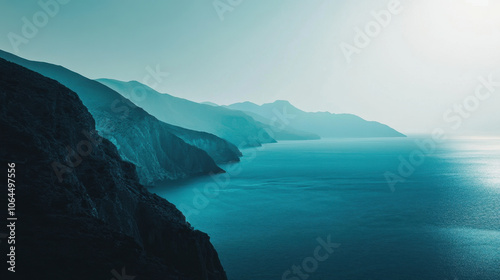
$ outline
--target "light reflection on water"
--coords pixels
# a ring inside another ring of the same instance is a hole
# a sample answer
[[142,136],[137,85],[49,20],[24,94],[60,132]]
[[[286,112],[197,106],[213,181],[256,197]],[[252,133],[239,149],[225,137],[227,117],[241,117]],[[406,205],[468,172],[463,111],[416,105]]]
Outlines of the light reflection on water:
[[[396,186],[394,194],[390,191],[383,174],[397,169],[400,155],[406,156],[416,149],[413,139],[351,139],[347,140],[293,141],[269,145],[259,149],[254,160],[248,157],[251,151],[243,151],[246,155],[238,165],[242,171],[238,174],[220,175],[231,180],[197,215],[191,215],[188,220],[194,226],[210,235],[230,279],[281,279],[283,272],[310,255],[316,244],[316,238],[330,235],[342,246],[307,279],[454,279],[500,279],[500,191],[499,187],[500,155],[497,139],[462,139],[447,142],[427,157],[424,162],[406,182]],[[154,191],[177,205],[192,205],[195,190],[203,190],[206,184],[213,183],[212,178],[200,178],[174,186],[159,186]]]

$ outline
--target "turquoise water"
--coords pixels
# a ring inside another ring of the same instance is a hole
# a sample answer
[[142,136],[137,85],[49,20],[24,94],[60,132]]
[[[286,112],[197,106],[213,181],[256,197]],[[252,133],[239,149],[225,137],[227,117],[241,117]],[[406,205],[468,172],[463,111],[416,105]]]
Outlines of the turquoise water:
[[[443,279],[500,279],[500,139],[454,140],[441,144],[424,158],[413,158],[414,172],[391,190],[384,175],[388,171],[401,175],[397,171],[401,161],[418,151],[427,152],[415,144],[419,139],[387,139],[292,141],[266,145],[262,148],[245,150],[241,163],[224,167],[230,173],[156,187],[153,191],[182,209],[192,226],[209,234],[230,280],[307,279]],[[328,243],[328,235],[335,246],[320,247],[319,238]],[[301,271],[293,270],[293,264]]]

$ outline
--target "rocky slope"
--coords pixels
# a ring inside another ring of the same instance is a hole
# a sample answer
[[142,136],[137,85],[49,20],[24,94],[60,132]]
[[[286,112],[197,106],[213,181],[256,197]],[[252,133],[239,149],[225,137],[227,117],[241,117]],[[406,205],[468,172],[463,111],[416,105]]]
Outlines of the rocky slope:
[[[2,131],[0,157],[4,166],[9,162],[16,163],[16,213],[19,222],[16,228],[16,274],[8,275],[17,279],[132,279],[124,276],[138,276],[134,279],[227,279],[217,255],[206,234],[192,229],[183,216],[173,205],[161,198],[148,192],[139,182],[134,165],[122,160],[115,146],[109,141],[91,133],[95,128],[94,119],[75,93],[55,81],[0,58],[0,130]],[[143,125],[153,128],[144,114]],[[178,149],[193,149],[185,144],[179,144]],[[8,252],[4,241],[0,245],[3,252]],[[5,194],[1,196],[2,205],[7,205]],[[6,254],[1,255],[5,266]],[[163,137],[160,133],[155,136],[159,139]]]
[[[212,155],[218,162],[231,162],[238,161],[241,154],[235,146],[220,138],[201,132],[186,130],[161,122],[116,92],[105,86],[62,67],[46,63],[29,61],[8,53],[0,51],[0,57],[23,66],[55,80],[66,86],[77,93],[96,121],[96,126],[99,134],[110,140],[116,145],[121,156],[136,165],[141,183],[149,185],[161,180],[175,180],[205,174],[223,172],[208,154]],[[182,135],[180,139],[175,133]]]
[[228,141],[241,148],[259,146],[264,143],[273,143],[277,141],[269,135],[265,128],[249,116],[241,112],[219,107],[194,102],[167,94],[162,94],[147,86],[136,81],[125,82],[109,79],[99,79],[98,81],[116,91],[160,120],[175,125],[195,130],[204,131],[218,136]]
[[242,155],[241,151],[233,144],[227,141],[212,134],[208,133],[195,131],[168,124],[166,128],[170,132],[178,137],[187,143],[194,146],[207,152],[213,160],[217,163],[228,163],[239,162]]

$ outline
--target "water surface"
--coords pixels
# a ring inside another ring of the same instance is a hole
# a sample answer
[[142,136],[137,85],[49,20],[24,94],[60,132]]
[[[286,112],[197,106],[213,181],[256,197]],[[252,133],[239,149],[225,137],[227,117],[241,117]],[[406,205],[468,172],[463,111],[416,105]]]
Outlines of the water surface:
[[[500,279],[500,141],[496,139],[455,140],[439,145],[416,166],[413,174],[391,190],[384,175],[388,171],[398,174],[398,166],[414,152],[421,150],[415,143],[424,139],[358,139],[303,141],[288,141],[266,145],[262,148],[245,150],[241,163],[224,167],[229,173],[216,176],[157,186],[153,191],[178,206],[194,227],[209,234],[230,280],[306,279],[427,279]],[[311,262],[320,237],[326,241],[329,235],[331,242],[341,244],[323,261]],[[294,265],[301,267],[302,275],[293,273],[283,276]],[[308,272],[301,266],[305,259]]]

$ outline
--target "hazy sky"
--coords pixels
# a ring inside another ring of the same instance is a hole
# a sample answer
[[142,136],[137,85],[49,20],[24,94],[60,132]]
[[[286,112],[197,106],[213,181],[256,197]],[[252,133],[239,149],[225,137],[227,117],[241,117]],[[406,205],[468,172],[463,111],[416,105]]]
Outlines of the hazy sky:
[[[303,110],[356,114],[366,119],[383,122],[405,133],[428,133],[440,127],[451,133],[500,134],[500,84],[483,86],[478,77],[500,81],[500,0],[422,0],[394,2],[390,0],[218,0],[219,14],[212,0],[180,0],[158,1],[149,0],[71,1],[55,9],[53,5],[48,5],[54,12],[46,18],[38,1],[2,0],[0,12],[0,48],[26,58],[59,64],[91,78],[108,78],[143,81],[155,67],[170,75],[160,78],[155,90],[196,101],[211,101],[222,105],[248,100],[260,104],[284,98]],[[32,23],[40,25],[36,32],[25,27]],[[358,30],[368,30],[369,34],[359,35]],[[379,15],[380,23],[376,23],[374,13]],[[346,57],[345,50],[353,52]],[[48,3],[56,0],[41,0]]]

